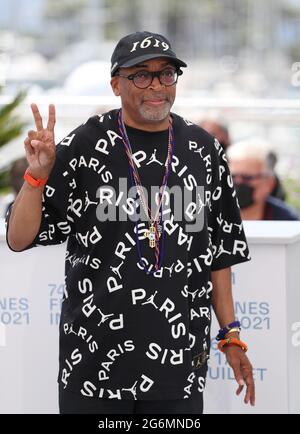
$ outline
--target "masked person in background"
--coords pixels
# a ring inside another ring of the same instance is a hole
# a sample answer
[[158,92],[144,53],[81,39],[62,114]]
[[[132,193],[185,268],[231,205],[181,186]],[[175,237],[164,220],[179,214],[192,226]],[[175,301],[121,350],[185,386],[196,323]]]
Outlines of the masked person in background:
[[280,199],[272,197],[271,194],[276,183],[276,178],[274,172],[274,165],[269,157],[271,152],[270,148],[266,142],[259,139],[253,139],[235,143],[227,150],[227,154],[232,175],[241,211],[241,216],[243,220],[299,220],[298,213]]

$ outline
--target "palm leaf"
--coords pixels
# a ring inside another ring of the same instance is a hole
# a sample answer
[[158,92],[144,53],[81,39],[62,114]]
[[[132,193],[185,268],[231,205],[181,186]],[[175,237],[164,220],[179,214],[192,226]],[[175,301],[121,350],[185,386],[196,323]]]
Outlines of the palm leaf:
[[13,114],[13,112],[19,105],[24,99],[26,95],[26,91],[20,91],[15,97],[12,102],[9,103],[0,109],[0,147],[12,140],[20,135],[22,131],[26,124],[20,120],[19,116]]

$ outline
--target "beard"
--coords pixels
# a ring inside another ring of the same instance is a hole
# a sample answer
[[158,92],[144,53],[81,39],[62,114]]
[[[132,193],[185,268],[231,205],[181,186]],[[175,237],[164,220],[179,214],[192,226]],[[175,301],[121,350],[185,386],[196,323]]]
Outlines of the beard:
[[168,117],[173,103],[169,98],[165,97],[160,97],[159,95],[155,95],[154,99],[155,98],[160,98],[164,99],[164,103],[162,107],[152,107],[145,104],[143,103],[147,100],[144,99],[139,107],[139,112],[142,118],[143,118],[147,121],[162,121]]

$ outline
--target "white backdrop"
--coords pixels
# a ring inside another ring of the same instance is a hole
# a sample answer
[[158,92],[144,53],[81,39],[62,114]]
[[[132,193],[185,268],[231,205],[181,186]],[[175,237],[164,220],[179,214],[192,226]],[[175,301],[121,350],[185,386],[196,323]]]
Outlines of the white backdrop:
[[[236,384],[232,372],[225,362],[225,357],[216,348],[216,343],[213,339],[205,396],[205,413],[300,413],[300,279],[300,222],[246,222],[245,227],[249,242],[252,261],[233,267],[232,277],[236,315],[242,324],[242,337],[249,345],[249,356],[253,365],[257,392],[257,405],[253,408],[244,404],[242,397],[235,396]],[[13,253],[6,247],[3,220],[0,227],[0,252],[1,274],[0,309],[0,413],[58,413],[56,380],[58,369],[58,326],[60,310],[60,300],[63,291],[64,259],[65,246],[39,247],[23,253]],[[215,321],[212,330],[212,338],[216,335],[218,327]]]

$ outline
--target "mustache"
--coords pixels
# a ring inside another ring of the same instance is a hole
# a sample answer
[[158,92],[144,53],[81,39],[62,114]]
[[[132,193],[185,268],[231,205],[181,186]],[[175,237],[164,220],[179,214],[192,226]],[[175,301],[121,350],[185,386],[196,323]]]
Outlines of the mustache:
[[163,94],[155,93],[157,94],[153,94],[146,97],[143,97],[142,101],[156,100],[169,101],[169,99],[167,95]]

